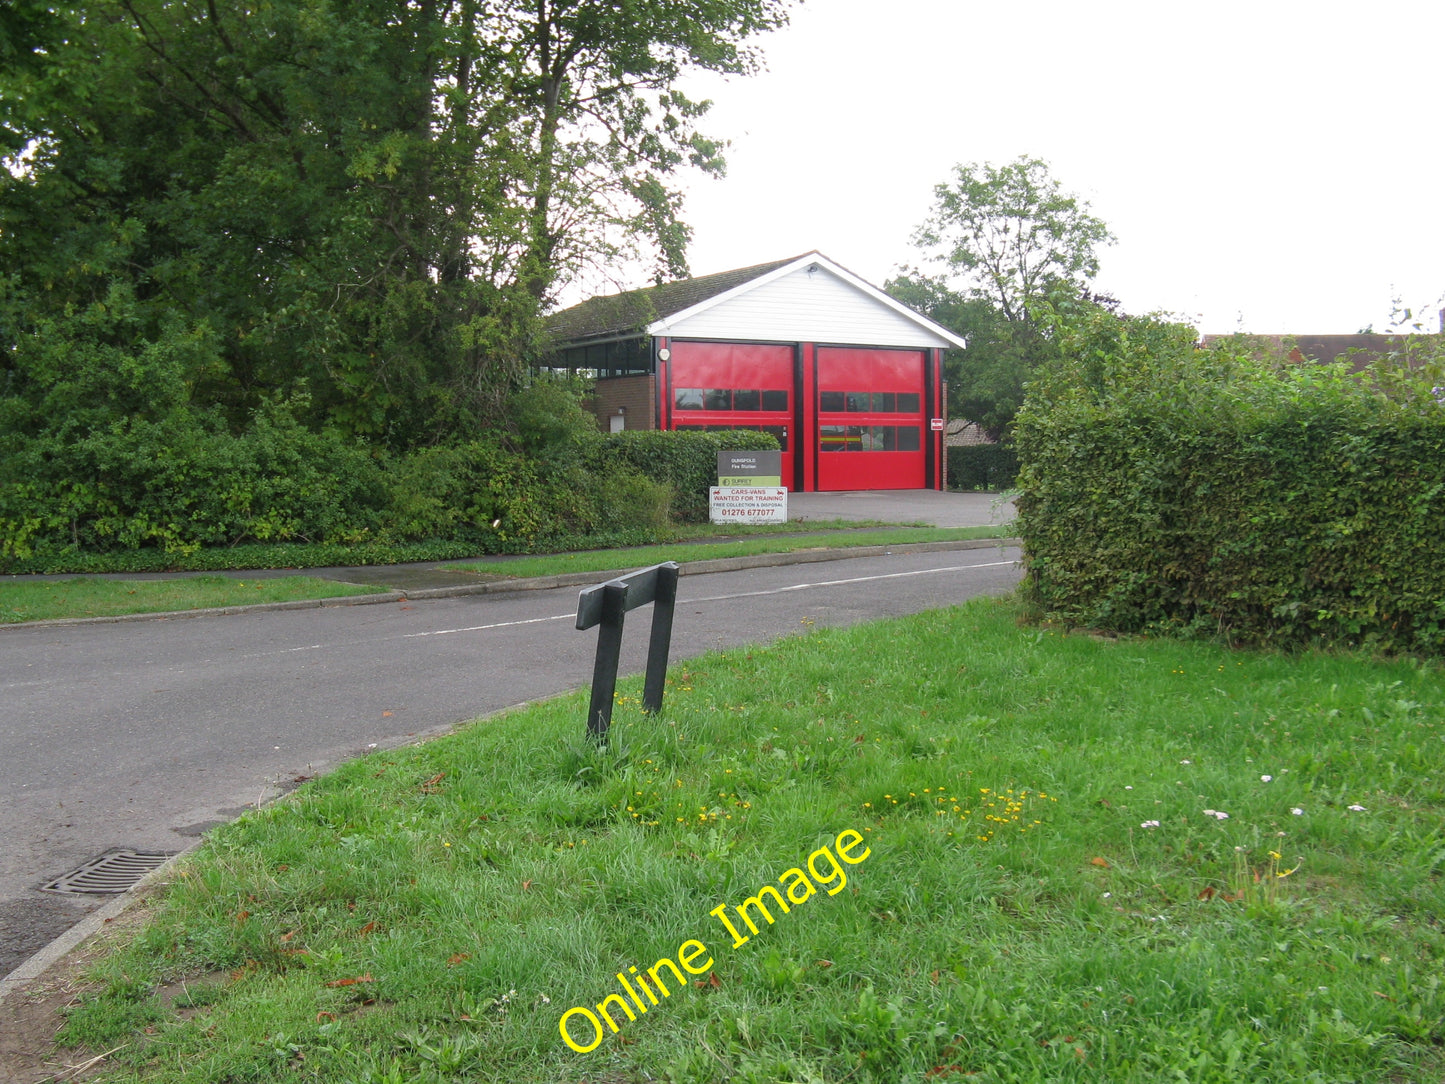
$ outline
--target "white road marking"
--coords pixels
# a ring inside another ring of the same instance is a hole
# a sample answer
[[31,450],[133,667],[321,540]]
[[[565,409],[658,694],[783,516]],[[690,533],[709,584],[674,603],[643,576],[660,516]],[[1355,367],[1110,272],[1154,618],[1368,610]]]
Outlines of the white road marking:
[[[958,566],[950,566],[824,581],[801,583],[765,590],[695,598],[679,596],[679,603],[691,604],[775,595],[812,588],[838,586],[906,577],[993,567],[1012,566],[1018,562],[1010,560]],[[401,638],[412,638],[489,630],[551,621],[576,619],[574,612],[555,616],[406,634]]]
[[416,638],[470,632],[482,631],[541,623],[559,620],[575,619],[577,615],[573,612],[565,614],[539,618],[516,620],[475,626],[428,631],[408,634],[404,634],[401,638]]
[[827,587],[913,576],[1004,566],[1015,566],[1017,562],[1011,560],[960,566],[951,566],[850,578],[797,584],[766,590],[682,600],[691,603],[721,601],[778,594],[818,587]]
[[[781,594],[815,588],[830,587],[907,577],[1017,565],[1016,561],[1008,560],[966,565],[947,566],[823,581],[815,581],[788,585],[770,589],[696,598],[680,596],[678,602],[685,604],[707,603]],[[536,618],[505,621],[473,626],[438,629],[343,643],[315,644],[263,652],[249,653],[240,657],[254,658],[335,648],[349,648],[364,643],[385,642],[389,640],[419,638],[504,629],[542,623],[576,619],[574,612]]]

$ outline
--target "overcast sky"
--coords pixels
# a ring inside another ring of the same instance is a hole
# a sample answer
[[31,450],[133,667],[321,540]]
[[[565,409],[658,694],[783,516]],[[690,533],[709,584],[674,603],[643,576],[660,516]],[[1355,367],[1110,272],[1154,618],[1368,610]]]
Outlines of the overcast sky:
[[1445,5],[1438,0],[1361,2],[1253,0],[1193,4],[1118,0],[805,0],[787,30],[760,40],[769,70],[749,79],[692,79],[689,90],[715,100],[705,131],[732,140],[727,178],[690,184],[686,219],[696,230],[689,262],[697,275],[818,250],[876,285],[916,257],[908,240],[954,163],[1040,156],[1063,187],[1085,199],[1119,238],[1104,254],[1097,287],[1121,299],[1127,311],[1180,313],[1206,332],[1346,333],[1389,325],[1392,295],[1428,312],[1428,330],[1436,331],[1445,285]]

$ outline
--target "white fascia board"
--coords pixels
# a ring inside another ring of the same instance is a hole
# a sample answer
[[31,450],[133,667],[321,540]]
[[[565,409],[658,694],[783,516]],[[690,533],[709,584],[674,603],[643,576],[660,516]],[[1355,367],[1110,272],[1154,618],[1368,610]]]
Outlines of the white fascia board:
[[907,319],[928,329],[960,349],[967,348],[966,339],[916,312],[829,259],[816,250],[772,271],[648,325],[645,333],[652,336],[668,336],[671,327],[761,286],[791,274],[811,264],[815,264]]

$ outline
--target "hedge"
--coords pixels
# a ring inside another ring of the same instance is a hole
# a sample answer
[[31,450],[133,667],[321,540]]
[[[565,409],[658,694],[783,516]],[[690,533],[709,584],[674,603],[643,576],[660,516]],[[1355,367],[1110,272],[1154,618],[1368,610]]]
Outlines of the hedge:
[[1017,452],[1013,447],[1000,444],[973,444],[947,447],[947,481],[949,490],[978,490],[1001,491],[1014,486],[1019,470]]
[[1233,641],[1288,646],[1314,645],[1437,654],[1445,649],[1445,411],[1429,392],[1430,375],[1384,395],[1382,374],[1312,366],[1277,367],[1225,352],[1195,351],[1190,337],[1117,322],[1085,330],[1083,347],[1032,389],[1014,434],[1022,461],[1017,529],[1027,551],[1025,592],[1042,618],[1121,631],[1222,635]]
[[671,486],[674,494],[672,513],[681,522],[706,522],[709,515],[708,501],[709,489],[717,484],[717,452],[724,450],[776,450],[780,446],[773,435],[747,430],[707,432],[681,431],[626,431],[608,436],[593,450],[590,465],[597,470],[625,469],[636,472],[656,482]]
[[332,563],[449,557],[653,543],[668,536],[673,518],[706,521],[708,488],[716,483],[716,452],[726,448],[777,448],[774,437],[756,432],[645,432],[603,437],[588,425],[579,438],[565,428],[551,439],[527,441],[492,433],[468,442],[391,453],[304,429],[283,407],[257,414],[248,430],[236,435],[203,419],[178,412],[167,424],[131,421],[65,442],[16,437],[0,443],[9,454],[0,466],[0,573],[243,568],[247,560],[269,563],[295,545],[312,564],[321,553]]

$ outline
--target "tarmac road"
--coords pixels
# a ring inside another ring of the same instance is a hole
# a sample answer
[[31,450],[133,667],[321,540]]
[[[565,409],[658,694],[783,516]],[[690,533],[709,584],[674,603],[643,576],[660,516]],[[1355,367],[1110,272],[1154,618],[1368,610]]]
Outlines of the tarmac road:
[[[0,840],[0,977],[108,898],[78,900],[39,891],[40,884],[113,847],[174,852],[193,844],[200,834],[317,772],[375,747],[393,746],[512,705],[588,684],[597,635],[574,630],[577,588],[117,623],[0,628]],[[904,554],[689,576],[681,579],[671,658],[806,632],[812,626],[841,626],[1010,591],[1019,578],[1017,549],[980,549]],[[636,612],[624,642],[623,673],[642,670],[648,612]]]

